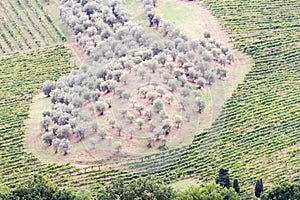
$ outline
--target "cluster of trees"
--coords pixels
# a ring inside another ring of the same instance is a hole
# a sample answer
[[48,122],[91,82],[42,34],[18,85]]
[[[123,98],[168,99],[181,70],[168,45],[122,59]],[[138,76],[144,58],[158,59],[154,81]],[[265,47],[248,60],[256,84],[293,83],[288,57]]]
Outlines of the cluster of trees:
[[[77,37],[78,42],[84,47],[86,51],[94,60],[102,63],[106,60],[116,59],[124,57],[128,60],[131,68],[134,62],[136,64],[142,60],[149,59],[163,51],[172,56],[174,60],[178,57],[180,65],[189,63],[195,66],[204,65],[201,73],[208,71],[201,76],[211,79],[210,74],[218,75],[223,77],[226,76],[226,70],[222,67],[228,62],[233,62],[233,57],[228,48],[212,39],[209,33],[204,34],[205,38],[198,40],[189,40],[186,35],[181,32],[170,23],[166,21],[162,21],[162,27],[161,31],[165,37],[161,39],[154,38],[148,31],[129,22],[127,16],[125,20],[118,20],[115,14],[116,6],[126,16],[123,6],[119,1],[108,1],[107,6],[98,1],[90,1],[84,5],[83,1],[80,3],[74,3],[73,1],[67,0],[61,7],[61,15],[65,22],[72,27]],[[144,2],[146,14],[157,18],[154,9],[156,1],[146,0]],[[88,13],[88,11],[85,7],[92,4],[95,7],[92,13]],[[213,62],[219,64],[209,69]],[[89,34],[89,29],[95,30],[93,34]],[[83,28],[79,31],[74,27],[78,26]],[[113,18],[111,24],[106,20]]]
[[169,200],[174,198],[176,193],[172,188],[161,180],[153,176],[146,176],[148,177],[143,177],[135,179],[128,183],[118,179],[111,182],[108,186],[101,189],[98,192],[97,200],[112,200],[116,199],[123,200],[135,199],[152,200],[156,199],[163,200]]
[[[60,188],[56,185],[47,177],[39,175],[35,175],[26,183],[18,186],[12,190],[3,185],[0,185],[0,200],[7,200],[76,200],[126,200],[136,199],[147,200],[152,200],[156,199],[161,200],[225,200],[239,200],[241,199],[240,195],[231,188],[213,182],[197,185],[192,185],[182,191],[175,191],[168,185],[161,180],[153,176],[140,177],[130,181],[126,181],[119,179],[113,180],[107,185],[92,193],[88,189]],[[276,186],[267,193],[264,193],[261,197],[262,200],[284,200],[289,199],[293,200],[300,199],[300,184],[295,184],[286,183],[281,185]]]
[[95,116],[102,116],[107,110],[111,108],[111,99],[101,97],[101,90],[104,93],[115,87],[116,81],[112,80],[108,81],[109,85],[99,85],[103,82],[97,80],[96,75],[88,76],[88,73],[81,73],[80,70],[75,70],[68,75],[68,76],[60,78],[56,83],[50,81],[46,81],[43,88],[43,91],[46,96],[51,96],[52,107],[51,110],[43,112],[43,118],[41,122],[41,127],[43,131],[43,135],[42,137],[45,143],[53,146],[55,153],[60,149],[65,155],[70,147],[68,139],[71,135],[75,134],[81,140],[85,138],[87,134],[94,134],[98,135],[100,139],[104,139],[107,135],[107,131],[104,129],[99,127],[98,123],[95,119]]
[[175,200],[241,200],[241,198],[238,193],[237,193],[231,188],[229,189],[225,187],[220,186],[220,185],[213,182],[208,182],[210,183],[203,184],[199,186],[190,186],[184,191],[179,191],[176,196]]
[[233,184],[231,184],[229,174],[228,172],[230,171],[227,169],[223,169],[222,167],[219,171],[219,173],[215,181],[217,185],[218,183],[219,185],[228,189],[232,187],[233,187],[234,191],[238,194],[240,193],[240,189],[239,184],[237,179],[234,179]]
[[68,188],[60,188],[56,185],[47,177],[39,175],[35,175],[25,184],[20,185],[12,190],[7,187],[3,185],[0,185],[0,200],[88,200],[92,199],[92,194],[87,190],[76,189]]
[[[190,40],[181,32],[168,22],[162,21],[155,13],[154,9],[156,1],[148,0],[144,1],[145,12],[149,18],[151,26],[155,24],[158,29],[160,22],[162,27],[160,31],[164,37],[155,40],[148,31],[131,23],[128,18],[124,5],[120,1],[111,0],[104,4],[98,0],[87,1],[83,0],[74,1],[70,0],[64,0],[59,12],[63,19],[74,31],[77,40],[84,48],[86,52],[93,60],[92,64],[84,65],[78,70],[73,70],[69,75],[62,77],[55,83],[51,81],[45,81],[43,91],[47,97],[51,96],[52,110],[44,112],[44,117],[41,124],[44,131],[43,140],[54,148],[55,152],[60,151],[66,154],[70,146],[68,139],[72,133],[83,139],[90,133],[96,133],[103,139],[107,135],[106,130],[100,129],[94,119],[96,115],[102,116],[112,105],[111,99],[106,99],[105,94],[112,93],[124,99],[130,100],[131,96],[130,92],[125,89],[130,74],[134,71],[136,75],[151,82],[151,73],[161,73],[162,82],[156,84],[165,84],[173,92],[180,92],[181,97],[180,104],[184,111],[189,97],[195,99],[194,103],[199,113],[205,109],[205,103],[198,94],[192,95],[194,86],[200,89],[215,82],[216,77],[222,78],[226,76],[225,64],[234,60],[228,48],[212,39],[209,33],[205,33],[202,40]],[[123,128],[122,122],[114,122],[120,135]],[[178,116],[175,124],[179,126],[182,121]],[[138,126],[143,126],[143,121],[136,119]],[[153,95],[149,94],[147,98],[153,99]],[[167,97],[168,101],[172,101],[172,97]],[[156,91],[163,92],[161,89]],[[133,117],[129,115],[130,120]]]
[[157,30],[157,27],[158,29],[160,23],[160,19],[159,14],[158,16],[155,12],[154,6],[155,7],[157,3],[157,0],[145,0],[143,1],[144,5],[145,13],[149,21],[149,25],[150,27],[155,26]]
[[114,199],[127,200],[132,199],[155,200],[153,199],[162,200],[203,200],[201,199],[222,200],[226,199],[235,200],[239,200],[242,198],[232,189],[228,189],[221,186],[213,182],[205,183],[207,184],[195,185],[189,186],[186,190],[180,191],[176,191],[162,181],[152,176],[139,178],[127,184],[120,180],[116,180],[111,183],[108,187],[102,189],[98,194],[98,200],[110,200]]
[[292,183],[284,183],[280,185],[278,185],[273,188],[267,193],[263,193],[261,197],[261,200],[296,200],[300,199],[300,184]]
[[[139,128],[141,130],[143,126],[147,125],[148,128],[143,130],[147,132],[146,137],[147,143],[147,147],[151,148],[153,143],[156,141],[161,141],[162,145],[159,147],[165,150],[166,146],[166,136],[171,132],[172,126],[170,122],[171,118],[174,119],[175,124],[178,129],[182,121],[182,117],[176,115],[175,117],[169,116],[164,107],[165,100],[168,96],[165,95],[165,90],[163,87],[159,86],[154,89],[148,86],[149,87],[143,86],[138,89],[139,98],[144,99],[144,104],[136,104],[136,101],[132,102],[132,106],[136,111],[137,119],[136,121]],[[130,111],[126,111],[126,115],[128,119],[134,115]],[[173,96],[169,95],[170,99],[173,99]],[[147,110],[144,105],[148,106]],[[151,86],[154,87],[155,84]]]
[[[258,198],[262,197],[262,199],[278,199],[273,197],[280,195],[282,195],[280,190],[281,190],[285,191],[287,186],[291,186],[289,185],[280,186],[273,189],[277,192],[275,192],[271,191],[270,193],[266,194],[263,193],[264,189],[263,185],[262,178],[258,178],[255,185],[254,190],[254,195]],[[239,184],[237,179],[234,179],[233,184],[234,185],[231,184],[229,175],[228,171],[230,170],[221,168],[219,171],[218,177],[216,178],[215,182],[220,185],[224,187],[229,189],[229,188],[233,187],[234,191],[238,194],[240,193],[240,189]],[[291,195],[289,194],[285,196],[289,197]],[[292,193],[292,197],[294,194],[295,193]],[[296,188],[298,187],[295,187],[296,191],[297,190]],[[291,198],[287,198],[285,199],[289,199]],[[272,197],[272,198],[269,197],[273,196]]]

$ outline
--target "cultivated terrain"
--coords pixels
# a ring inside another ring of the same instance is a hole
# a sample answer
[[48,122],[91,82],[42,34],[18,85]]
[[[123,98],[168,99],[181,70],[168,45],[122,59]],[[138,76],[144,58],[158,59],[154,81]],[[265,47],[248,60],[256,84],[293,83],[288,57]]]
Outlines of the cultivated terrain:
[[300,60],[299,1],[228,1],[207,0],[201,1],[141,1],[137,0],[119,1],[86,1],[22,0],[10,1],[6,0],[0,3],[0,26],[2,31],[0,37],[0,163],[0,182],[12,188],[21,185],[36,173],[47,175],[60,186],[77,187],[87,187],[93,191],[117,178],[128,182],[140,176],[153,175],[181,190],[185,185],[214,180],[220,168],[229,169],[231,177],[239,180],[242,196],[246,199],[253,199],[253,188],[257,179],[262,178],[266,189],[280,183],[290,182],[299,183],[300,178],[300,106],[299,102],[300,90]]

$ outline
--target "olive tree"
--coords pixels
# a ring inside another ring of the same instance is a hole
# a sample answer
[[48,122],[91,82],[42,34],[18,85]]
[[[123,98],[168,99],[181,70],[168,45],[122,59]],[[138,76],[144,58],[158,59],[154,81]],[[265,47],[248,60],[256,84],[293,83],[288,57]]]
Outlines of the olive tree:
[[144,120],[140,118],[139,117],[136,121],[137,125],[138,125],[140,130],[141,130],[144,123]]
[[98,128],[99,128],[98,124],[96,120],[95,120],[91,122],[90,122],[89,126],[91,130],[94,134],[98,132]]
[[109,124],[110,124],[112,128],[114,128],[116,121],[114,118],[110,118],[109,120]]
[[173,95],[168,95],[167,94],[166,99],[168,103],[168,104],[172,104],[171,103],[174,99]]
[[112,106],[112,99],[110,98],[106,98],[105,101],[108,106],[108,108],[111,108]]
[[163,110],[162,109],[159,113],[161,120],[162,121],[166,119],[168,119],[168,117],[165,111]]
[[126,85],[128,80],[128,75],[129,74],[125,73],[121,75],[123,76],[120,77],[121,82],[122,81],[124,85]]
[[103,140],[107,135],[107,131],[103,128],[100,128],[98,131],[98,133],[99,137]]
[[190,96],[190,89],[185,87],[181,90],[180,94],[182,97],[186,97]]
[[76,129],[76,133],[77,135],[80,139],[81,140],[85,138],[86,127],[82,126],[77,126]]
[[55,89],[56,87],[55,83],[54,81],[46,80],[45,82],[42,90],[44,94],[48,97],[50,97],[50,95],[51,91]]
[[71,126],[68,124],[61,126],[59,134],[56,136],[61,139],[64,138],[68,138],[71,133]]
[[157,96],[154,92],[150,92],[148,93],[147,94],[147,98],[152,104],[153,102],[157,97]]
[[135,132],[135,130],[131,128],[129,131],[130,138],[129,136],[130,141],[132,138],[133,140],[133,136]]
[[42,136],[42,140],[47,144],[50,146],[52,145],[53,138],[54,136],[53,132],[47,132]]
[[197,79],[196,82],[197,85],[199,89],[203,88],[205,86],[206,82],[207,81],[203,78],[201,77]]
[[166,136],[167,135],[169,134],[171,130],[171,126],[169,120],[167,119],[163,121],[162,130],[163,128],[163,132]]
[[59,116],[57,121],[58,125],[64,126],[63,125],[69,124],[69,120],[71,119],[71,115],[68,113],[61,113],[60,116]]
[[173,63],[167,63],[166,66],[169,70],[169,74],[170,72],[172,74],[175,67]]
[[80,108],[83,104],[83,99],[77,95],[74,95],[74,97],[72,97],[72,103],[75,108]]
[[165,66],[167,58],[165,53],[160,53],[158,56],[158,63],[159,63],[163,66]]
[[55,152],[55,155],[58,151],[61,140],[57,138],[54,138],[52,142],[52,146]]
[[152,20],[152,24],[156,26],[156,29],[158,29],[160,22],[161,21],[159,16],[157,15],[155,15]]
[[162,77],[165,81],[165,83],[169,83],[167,82],[171,79],[171,75],[168,73],[164,72],[162,75]]
[[148,122],[150,132],[153,132],[156,128],[156,124],[154,120],[152,120]]
[[150,62],[148,66],[149,69],[151,69],[152,73],[155,73],[158,67],[160,66],[158,62],[156,61],[158,60],[154,60]]
[[93,26],[87,28],[87,32],[89,37],[94,36],[96,33],[97,35],[97,28]]
[[86,12],[86,14],[90,16],[95,12],[100,11],[100,5],[102,4],[99,4],[95,1],[90,1],[86,3],[83,7],[82,11]]
[[133,123],[134,117],[134,115],[130,113],[127,113],[126,116],[127,121],[128,120],[130,124]]
[[205,102],[201,99],[198,97],[198,99],[197,97],[195,101],[197,108],[198,112],[201,113],[202,113],[205,107]]
[[136,109],[139,113],[139,115],[141,115],[143,110],[144,110],[144,106],[142,105],[136,105],[135,109],[136,107]]
[[121,122],[117,122],[116,125],[116,129],[118,133],[119,136],[121,136],[121,133],[123,129],[123,126]]
[[77,35],[81,33],[83,33],[84,29],[84,26],[80,24],[78,24],[74,26],[74,31],[76,36]]
[[219,79],[225,78],[227,75],[227,70],[223,68],[218,68],[217,71],[217,75],[219,75]]
[[211,72],[210,72],[206,74],[205,77],[206,80],[209,85],[210,85],[215,82],[215,75]]
[[172,33],[174,28],[174,27],[170,22],[166,21],[164,21],[162,25],[163,27],[162,31],[164,36],[165,37]]
[[179,82],[181,87],[187,86],[187,84],[189,84],[187,79],[186,76],[180,76],[178,79]]
[[104,102],[100,101],[101,102],[97,102],[96,105],[96,110],[98,114],[99,115],[103,115],[106,109],[106,104]]
[[138,92],[142,95],[143,95],[143,98],[146,98],[147,97],[148,89],[145,87],[141,87],[143,88],[140,88]]
[[182,122],[182,117],[178,115],[175,115],[175,121],[174,119],[176,126],[177,124],[177,128],[179,128],[179,127]]
[[146,138],[147,142],[147,146],[148,148],[152,148],[152,144],[154,140],[153,135],[151,134],[147,134]]
[[61,140],[61,141],[59,145],[59,150],[65,155],[69,154],[68,153],[69,147],[70,149],[70,144],[68,139],[65,139]]
[[235,60],[233,54],[228,54],[226,57],[229,63],[229,64],[234,63]]
[[46,131],[47,132],[50,124],[51,122],[51,118],[49,116],[45,116],[47,117],[44,117],[40,123],[41,128],[45,130],[43,131]]
[[211,34],[207,31],[205,31],[204,34],[204,38],[208,39],[211,38]]
[[171,79],[170,81],[169,79],[168,85],[170,89],[172,92],[176,91],[178,85],[178,81],[175,79]]
[[115,143],[114,141],[114,149],[115,149],[117,153],[121,153],[120,152],[122,148],[122,143],[120,141],[116,141]]
[[161,97],[165,94],[164,89],[161,87],[157,87],[157,89],[156,89],[160,96]]
[[153,116],[153,113],[151,109],[147,109],[144,115],[146,115],[144,116],[148,118],[148,120],[151,120]]
[[153,105],[155,112],[159,113],[163,108],[163,103],[161,99],[156,99],[155,101],[154,99]]

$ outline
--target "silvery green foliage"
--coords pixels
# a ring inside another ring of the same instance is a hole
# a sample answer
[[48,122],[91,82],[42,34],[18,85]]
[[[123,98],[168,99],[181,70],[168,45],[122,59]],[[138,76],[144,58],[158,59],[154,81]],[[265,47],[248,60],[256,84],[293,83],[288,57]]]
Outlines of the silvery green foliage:
[[[162,67],[168,68],[168,72],[163,72],[162,78],[172,91],[185,89],[181,92],[184,97],[189,96],[188,88],[192,88],[190,81],[200,89],[207,84],[212,84],[217,76],[222,78],[226,76],[225,64],[234,62],[234,58],[228,48],[214,40],[209,33],[205,33],[205,38],[191,40],[171,23],[161,19],[155,12],[156,0],[144,0],[145,17],[148,17],[150,26],[154,26],[162,35],[161,39],[154,38],[147,30],[132,23],[121,0],[110,0],[104,3],[100,0],[84,0],[78,1],[64,0],[60,8],[60,14],[64,22],[74,31],[76,40],[83,48],[92,61],[91,64],[81,66],[79,70],[72,70],[70,74],[59,79],[56,83],[56,88],[50,88],[46,93],[51,96],[52,107],[50,127],[62,126],[56,132],[61,134],[62,127],[67,125],[71,127],[70,132],[74,132],[82,139],[93,129],[88,122],[92,119],[94,114],[101,115],[113,105],[102,97],[108,93],[118,94],[122,98],[129,100],[131,94],[119,88],[128,83],[128,74],[134,71],[141,79],[146,80],[148,71],[155,73]],[[150,95],[156,109],[163,106],[158,101]],[[127,113],[126,119],[133,123],[133,114]],[[159,95],[164,96],[164,91],[160,89]],[[203,110],[202,101],[198,112]],[[176,62],[167,62],[170,57]],[[64,147],[68,146],[66,141],[62,142]],[[173,99],[170,97],[167,103],[171,103]],[[85,127],[79,127],[79,124],[85,124]],[[88,109],[84,108],[89,103]],[[59,147],[55,147],[56,152]]]

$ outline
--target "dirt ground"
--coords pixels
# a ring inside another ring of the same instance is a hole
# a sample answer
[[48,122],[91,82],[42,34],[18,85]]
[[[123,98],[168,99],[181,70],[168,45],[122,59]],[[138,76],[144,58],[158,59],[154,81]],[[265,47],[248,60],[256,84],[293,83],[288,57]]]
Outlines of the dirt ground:
[[[105,141],[100,141],[102,145],[107,146],[107,150],[99,152],[98,148],[91,148],[89,140],[73,144],[69,154],[65,156],[58,155],[48,156],[53,154],[53,150],[49,147],[45,146],[41,140],[40,128],[39,123],[42,118],[42,112],[50,105],[41,93],[33,99],[33,104],[37,109],[31,113],[32,118],[26,122],[30,127],[34,126],[35,128],[28,130],[25,139],[25,146],[27,150],[31,152],[42,161],[46,163],[54,162],[61,163],[65,163],[70,162],[81,167],[88,164],[94,164],[112,158],[117,158],[129,156],[141,155],[142,151],[136,149],[135,143],[142,141],[132,141],[130,146],[124,146],[123,153],[114,156],[111,152],[114,148]],[[162,0],[157,6],[156,11],[164,18],[172,22],[191,38],[200,38],[204,31],[209,31],[214,39],[225,44],[232,49],[232,45],[229,40],[228,36],[217,19],[199,2]],[[175,140],[169,145],[174,146],[190,144],[193,140],[193,136],[202,130],[207,129],[219,114],[224,103],[229,98],[236,87],[244,78],[244,76],[250,69],[252,60],[240,52],[233,50],[235,59],[235,63],[230,66],[228,76],[225,81],[217,80],[211,87],[205,87],[202,91],[202,95],[206,101],[206,108],[198,120],[199,129],[196,132],[193,127],[190,127],[192,132],[183,140],[179,137],[180,142]],[[78,61],[78,65],[84,63],[88,58],[81,47],[76,42],[74,36],[71,35],[65,46],[71,48]],[[166,13],[170,10],[178,8],[182,8],[181,12],[188,12],[190,16],[187,18],[184,16],[174,19],[174,12],[171,16]],[[134,11],[130,6],[128,10],[133,19],[139,23],[146,21],[140,13]],[[189,21],[185,21],[190,17],[198,20]],[[123,135],[121,139],[128,139],[128,135]],[[135,4],[135,0],[129,2]],[[76,140],[76,137],[70,140]],[[138,154],[134,152],[139,152]]]

